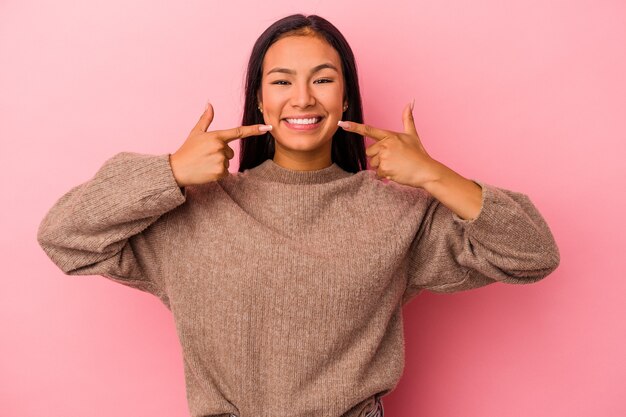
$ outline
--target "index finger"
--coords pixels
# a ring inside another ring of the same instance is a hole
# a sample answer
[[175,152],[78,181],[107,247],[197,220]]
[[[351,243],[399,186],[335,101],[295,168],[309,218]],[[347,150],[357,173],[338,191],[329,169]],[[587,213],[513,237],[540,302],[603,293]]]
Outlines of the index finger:
[[217,130],[212,132],[216,138],[221,140],[227,143],[237,139],[243,138],[251,136],[261,135],[272,129],[271,125],[256,124],[256,125],[241,126],[234,128],[222,130]]
[[347,126],[342,126],[338,123],[344,130],[351,131],[376,140],[379,141],[391,135],[391,132],[386,130],[377,128],[372,126],[351,121],[346,121],[348,122],[343,122],[350,124]]

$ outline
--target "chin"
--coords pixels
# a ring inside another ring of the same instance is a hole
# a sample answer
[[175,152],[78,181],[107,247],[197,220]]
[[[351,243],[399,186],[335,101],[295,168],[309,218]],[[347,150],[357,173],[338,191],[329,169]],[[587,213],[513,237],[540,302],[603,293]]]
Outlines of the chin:
[[322,140],[316,137],[308,137],[301,135],[296,135],[289,137],[282,137],[279,139],[275,138],[275,141],[280,144],[281,147],[292,150],[297,151],[312,151],[319,148],[324,144]]

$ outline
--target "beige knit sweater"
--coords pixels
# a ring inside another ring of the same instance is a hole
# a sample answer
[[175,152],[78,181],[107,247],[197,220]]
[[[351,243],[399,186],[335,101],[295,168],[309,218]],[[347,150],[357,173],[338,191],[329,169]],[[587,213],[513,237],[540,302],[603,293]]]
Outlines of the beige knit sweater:
[[530,284],[550,274],[559,264],[560,254],[546,222],[526,195],[476,181],[483,189],[483,207],[477,219],[464,221],[423,190],[377,179],[372,170],[348,173],[335,164],[317,171],[291,171],[269,160],[256,167],[201,186],[177,187],[167,156],[122,152],[107,160],[92,179],[69,190],[53,206],[40,224],[37,238],[45,253],[67,275],[99,275],[158,296],[173,313],[183,352],[188,404],[192,416],[291,417],[361,417],[374,407],[374,398],[393,391],[402,374],[405,359],[401,307],[420,291],[451,292],[484,286],[498,281],[513,284]]

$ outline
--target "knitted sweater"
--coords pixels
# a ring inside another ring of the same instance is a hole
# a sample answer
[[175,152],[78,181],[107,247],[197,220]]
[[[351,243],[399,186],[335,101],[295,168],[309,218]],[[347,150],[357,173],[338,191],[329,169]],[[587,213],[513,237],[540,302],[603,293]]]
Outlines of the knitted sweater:
[[180,188],[175,181],[167,155],[156,155],[122,152],[107,160],[91,179],[69,190],[53,205],[39,226],[37,240],[50,259],[67,275],[101,275],[122,284],[156,295],[172,312],[182,348],[188,404],[192,416],[291,417],[362,417],[375,406],[374,399],[393,391],[403,373],[404,361],[402,306],[423,290],[446,293],[471,289],[494,283],[527,284],[540,280],[559,266],[560,254],[546,222],[526,195],[475,181],[482,188],[483,205],[477,219],[463,220],[422,189],[379,180],[371,169],[350,174],[335,164],[315,171],[293,171],[280,166],[270,159],[251,169],[203,185]]

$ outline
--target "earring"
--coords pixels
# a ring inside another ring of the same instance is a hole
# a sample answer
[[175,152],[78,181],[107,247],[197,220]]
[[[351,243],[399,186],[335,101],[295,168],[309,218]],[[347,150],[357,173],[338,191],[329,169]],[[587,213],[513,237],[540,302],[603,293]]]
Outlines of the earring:
[[261,113],[263,112],[262,108],[259,106],[258,108]]
[[349,105],[345,105],[343,108],[344,113],[347,109],[349,107],[347,106]]

